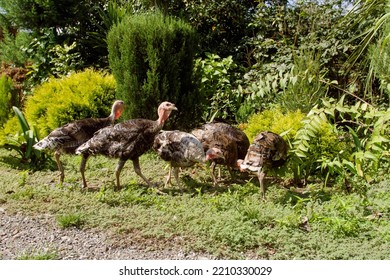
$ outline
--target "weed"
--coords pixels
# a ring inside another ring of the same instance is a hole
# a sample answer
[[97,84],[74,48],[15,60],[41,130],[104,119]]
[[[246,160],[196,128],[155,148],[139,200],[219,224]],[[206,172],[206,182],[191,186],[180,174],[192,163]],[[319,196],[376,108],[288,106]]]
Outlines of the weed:
[[17,258],[19,260],[58,260],[59,258],[58,253],[54,251],[49,251],[47,252],[42,252],[26,253]]
[[67,214],[59,216],[58,215],[56,219],[58,224],[63,229],[71,227],[80,228],[84,225],[85,221],[85,219],[82,214],[74,213],[72,214]]

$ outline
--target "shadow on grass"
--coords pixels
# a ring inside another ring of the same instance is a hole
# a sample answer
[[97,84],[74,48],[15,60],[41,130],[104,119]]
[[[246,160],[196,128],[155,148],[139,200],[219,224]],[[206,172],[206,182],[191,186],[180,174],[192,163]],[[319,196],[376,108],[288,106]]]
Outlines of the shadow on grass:
[[44,164],[39,166],[30,163],[26,161],[25,161],[19,157],[10,155],[6,155],[8,156],[0,156],[0,162],[7,166],[8,166],[13,169],[20,170],[30,170],[34,171],[43,170],[47,170],[56,171],[57,169],[56,163],[51,158],[47,158]]
[[304,188],[297,188],[293,189],[293,188],[285,192],[283,196],[279,197],[275,202],[279,204],[284,205],[288,204],[295,205],[298,203],[306,200],[307,201],[311,200],[312,201],[319,201],[323,202],[331,200],[332,196],[332,193],[326,190],[322,189],[315,189],[311,190]]

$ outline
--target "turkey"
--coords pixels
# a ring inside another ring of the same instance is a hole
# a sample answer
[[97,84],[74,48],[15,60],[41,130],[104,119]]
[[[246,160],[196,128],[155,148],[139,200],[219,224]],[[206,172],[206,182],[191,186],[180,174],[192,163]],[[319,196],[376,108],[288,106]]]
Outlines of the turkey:
[[155,138],[153,148],[164,161],[170,162],[169,172],[164,187],[166,187],[168,183],[171,183],[171,171],[173,167],[175,180],[180,189],[179,174],[179,169],[182,167],[188,167],[192,166],[196,163],[201,163],[216,158],[221,157],[221,151],[216,149],[209,149],[205,154],[201,142],[193,135],[189,133],[176,130],[172,131],[161,131]]
[[54,150],[55,158],[60,174],[60,183],[62,184],[64,180],[64,169],[60,160],[61,153],[74,154],[77,147],[84,143],[92,137],[96,131],[107,126],[114,124],[116,120],[120,117],[124,109],[124,102],[121,100],[117,100],[112,104],[111,114],[105,118],[89,118],[75,121],[64,125],[58,128],[53,131],[43,139],[34,145],[33,147],[38,150],[42,150],[46,149],[50,150]]
[[286,162],[288,149],[287,144],[281,136],[272,132],[266,131],[258,134],[254,139],[248,150],[244,160],[238,160],[237,164],[240,168],[241,171],[249,171],[256,172],[258,177],[262,194],[263,199],[265,199],[265,192],[266,190],[264,184],[265,173],[266,169],[275,168],[281,166]]
[[226,165],[231,176],[234,177],[233,174],[232,169],[237,167],[236,163],[238,159],[243,159],[245,156],[249,146],[249,140],[244,132],[226,123],[218,122],[214,122],[212,123],[206,123],[199,128],[192,131],[192,132],[201,142],[205,151],[213,147],[219,149],[222,153],[224,157],[219,157],[212,160],[211,169],[212,167],[212,175],[214,186],[217,182],[215,175],[215,168],[217,164]]
[[155,121],[144,119],[132,119],[119,123],[114,126],[107,127],[100,130],[89,140],[78,148],[75,153],[83,156],[80,169],[82,176],[84,189],[87,185],[84,174],[85,168],[87,160],[90,155],[101,154],[109,157],[120,158],[116,168],[115,172],[116,178],[116,188],[120,189],[120,173],[126,161],[130,159],[133,162],[134,170],[149,186],[152,186],[151,182],[142,174],[139,163],[139,157],[153,147],[152,146],[155,137],[162,128],[172,111],[177,109],[173,103],[167,102],[162,102],[158,108],[158,114],[159,118]]

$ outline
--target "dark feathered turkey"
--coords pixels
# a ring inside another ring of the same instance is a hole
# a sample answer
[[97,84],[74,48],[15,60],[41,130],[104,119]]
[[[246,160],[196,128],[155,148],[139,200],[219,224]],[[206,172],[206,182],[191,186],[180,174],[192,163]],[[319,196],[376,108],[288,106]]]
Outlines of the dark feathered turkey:
[[162,102],[158,108],[158,120],[154,121],[145,119],[134,119],[125,121],[114,126],[104,128],[98,131],[89,141],[77,148],[76,154],[82,154],[83,158],[81,168],[84,188],[87,184],[84,175],[85,165],[89,155],[100,154],[111,157],[120,159],[116,168],[116,187],[120,189],[120,181],[119,179],[122,168],[127,160],[132,160],[135,172],[151,187],[151,183],[142,173],[139,164],[139,157],[152,148],[155,137],[162,128],[165,122],[168,118],[172,110],[177,110],[174,104],[167,102]]
[[236,168],[237,160],[244,158],[249,146],[249,140],[244,132],[228,124],[219,122],[215,122],[213,123],[206,123],[199,128],[192,131],[192,132],[201,142],[205,151],[211,148],[215,148],[221,152],[224,157],[219,157],[212,160],[212,174],[214,185],[218,182],[215,176],[215,168],[217,164],[226,165],[233,178],[232,168]]
[[249,171],[256,172],[259,180],[260,185],[263,198],[265,198],[265,188],[264,183],[265,171],[266,169],[275,168],[281,166],[286,162],[287,156],[287,152],[288,148],[287,144],[281,136],[272,132],[266,131],[258,134],[254,139],[248,150],[244,160],[237,161],[239,166],[242,171]]
[[64,178],[64,169],[60,160],[60,156],[62,152],[71,154],[75,153],[76,148],[90,139],[96,131],[110,125],[113,125],[117,119],[121,116],[124,108],[124,101],[118,100],[113,103],[111,114],[105,118],[89,118],[75,121],[64,125],[56,129],[40,141],[33,146],[36,149],[41,150],[46,149],[55,151],[55,157],[60,174],[60,182],[62,185]]
[[242,159],[245,157],[248,148],[250,144],[249,140],[245,133],[239,129],[229,124],[220,122],[213,122],[204,124],[199,128],[193,130],[192,133],[201,141],[204,146],[206,151],[208,149],[207,144],[208,141],[211,141],[215,132],[220,132],[224,134],[235,141],[237,145],[237,155],[238,159]]
[[165,187],[170,182],[171,176],[171,169],[173,168],[176,181],[179,188],[180,188],[179,175],[178,177],[180,167],[188,167],[192,166],[196,163],[204,162],[213,156],[213,150],[208,151],[207,157],[200,142],[195,136],[189,133],[176,130],[173,131],[161,131],[155,138],[153,148],[163,160],[170,163],[170,167],[167,179],[165,183]]

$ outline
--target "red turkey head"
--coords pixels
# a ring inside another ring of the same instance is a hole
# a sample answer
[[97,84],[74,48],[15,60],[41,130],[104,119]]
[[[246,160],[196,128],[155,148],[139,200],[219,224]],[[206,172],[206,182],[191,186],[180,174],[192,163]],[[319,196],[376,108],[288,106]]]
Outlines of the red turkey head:
[[120,100],[116,100],[113,105],[112,108],[111,114],[114,116],[114,120],[117,120],[122,114],[124,110],[124,101]]
[[159,118],[158,121],[160,125],[164,124],[164,123],[168,118],[170,114],[173,110],[178,110],[173,103],[172,103],[165,101],[166,102],[162,102],[158,108],[158,114]]
[[213,147],[213,148],[208,149],[206,153],[206,161],[215,159],[220,158],[224,159],[224,156],[221,150],[218,148]]

